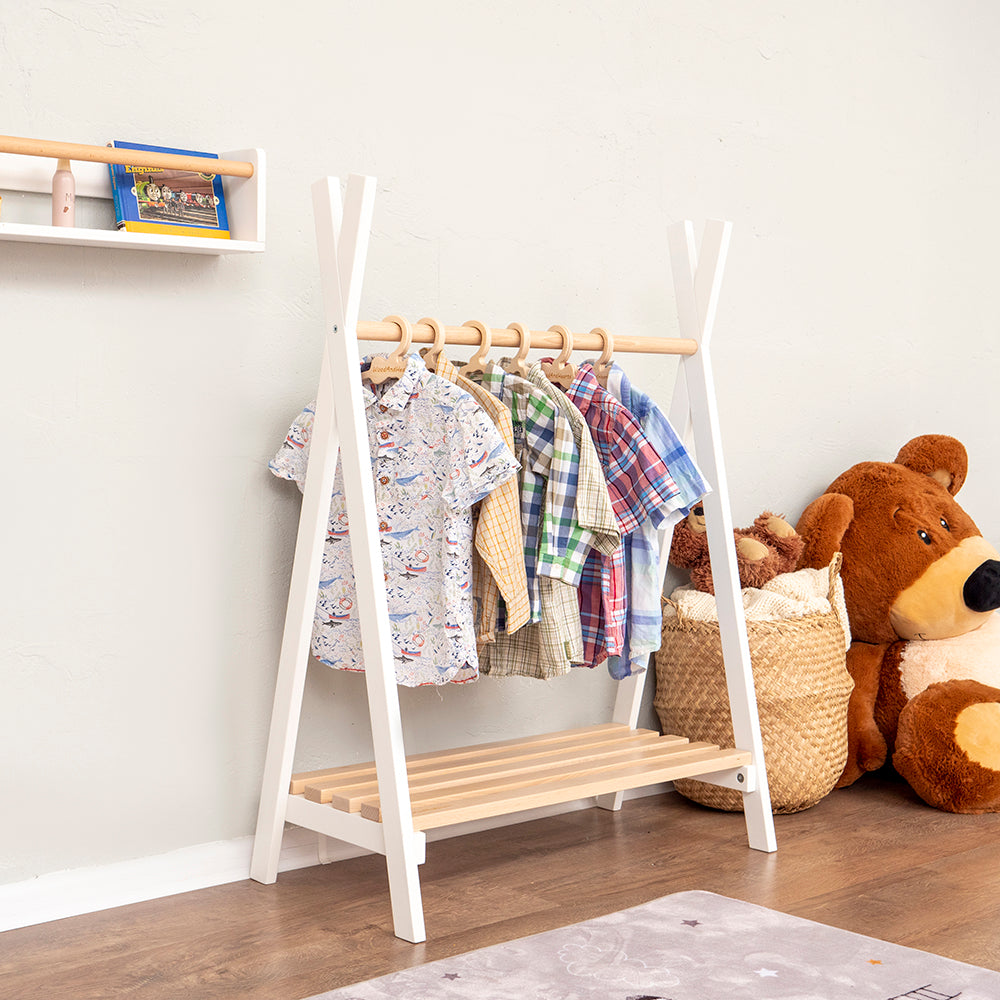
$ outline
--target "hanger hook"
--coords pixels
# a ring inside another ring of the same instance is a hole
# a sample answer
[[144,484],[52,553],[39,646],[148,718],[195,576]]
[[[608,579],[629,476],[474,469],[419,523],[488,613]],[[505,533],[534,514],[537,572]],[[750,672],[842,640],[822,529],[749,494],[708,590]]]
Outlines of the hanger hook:
[[429,368],[433,369],[436,364],[436,360],[445,346],[445,333],[443,325],[436,319],[432,317],[425,317],[419,320],[419,325],[427,325],[431,327],[434,335],[434,339],[431,346],[422,350],[421,354]]
[[610,366],[613,358],[614,348],[614,339],[603,327],[597,327],[590,331],[591,335],[600,336],[602,343],[602,351],[597,363],[601,368]]
[[559,334],[562,339],[562,346],[560,352],[553,362],[553,366],[556,370],[567,365],[570,356],[573,350],[573,340],[572,333],[564,326],[557,324],[549,327],[549,332],[555,332]]
[[392,353],[389,357],[398,358],[404,357],[408,353],[412,340],[412,327],[406,319],[397,315],[392,315],[385,318],[383,322],[389,322],[393,323],[399,327],[401,338],[400,343]]
[[518,333],[520,339],[517,352],[514,361],[522,364],[526,361],[527,355],[531,345],[531,340],[530,331],[526,329],[523,324],[514,322],[506,327]]
[[471,320],[463,323],[463,326],[474,328],[479,332],[481,338],[479,347],[469,362],[469,366],[481,367],[484,363],[491,346],[491,329],[483,323],[477,320]]

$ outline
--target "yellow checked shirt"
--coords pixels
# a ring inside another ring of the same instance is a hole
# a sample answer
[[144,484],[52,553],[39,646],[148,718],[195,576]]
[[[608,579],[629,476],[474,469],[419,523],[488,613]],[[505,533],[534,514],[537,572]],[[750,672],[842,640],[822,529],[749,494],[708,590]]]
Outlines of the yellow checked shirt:
[[[506,608],[506,629],[509,634],[515,632],[530,620],[530,607],[524,558],[518,477],[513,477],[495,489],[480,503],[475,533],[476,557],[473,562],[473,596],[479,612],[477,623],[477,643],[492,642],[497,622],[499,595],[503,596]],[[512,452],[514,448],[514,438],[510,411],[485,388],[462,376],[457,369],[443,354],[439,352],[434,373],[458,386],[471,395],[487,414]]]

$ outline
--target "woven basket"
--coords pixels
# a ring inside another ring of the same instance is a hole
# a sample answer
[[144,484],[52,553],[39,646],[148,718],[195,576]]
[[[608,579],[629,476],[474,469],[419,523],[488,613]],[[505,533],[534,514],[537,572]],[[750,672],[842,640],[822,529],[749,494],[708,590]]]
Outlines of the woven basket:
[[[772,808],[774,813],[794,813],[813,806],[832,790],[845,765],[847,752],[847,703],[854,684],[847,671],[844,629],[836,610],[840,560],[839,553],[830,566],[830,612],[773,621],[746,621]],[[674,733],[728,747],[734,743],[718,621],[699,621],[669,613],[664,616],[661,650],[656,654],[656,693],[654,704],[665,733]],[[688,778],[674,781],[677,791],[700,804],[728,811],[743,810],[742,793]]]

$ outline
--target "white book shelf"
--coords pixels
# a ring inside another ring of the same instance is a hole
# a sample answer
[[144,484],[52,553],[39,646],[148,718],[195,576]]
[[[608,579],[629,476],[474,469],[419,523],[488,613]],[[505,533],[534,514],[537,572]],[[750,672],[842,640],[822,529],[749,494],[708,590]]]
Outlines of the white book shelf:
[[[252,148],[219,153],[222,159],[247,161],[253,165],[253,175],[248,178],[223,176],[223,184],[231,239],[120,231],[116,229],[63,227],[16,221],[14,208],[5,204],[0,212],[0,240],[39,243],[215,255],[264,252],[265,246],[265,217],[266,191],[264,150]],[[49,194],[55,162],[50,158],[0,152],[0,194],[15,193]],[[82,161],[72,161],[77,197],[113,200],[107,164]]]

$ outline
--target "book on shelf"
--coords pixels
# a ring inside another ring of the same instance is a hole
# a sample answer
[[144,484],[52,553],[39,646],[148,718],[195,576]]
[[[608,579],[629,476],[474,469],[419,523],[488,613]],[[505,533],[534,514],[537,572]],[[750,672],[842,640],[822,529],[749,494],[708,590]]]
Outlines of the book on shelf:
[[[229,239],[230,235],[221,175],[167,167],[109,164],[117,228],[131,232],[154,233]],[[217,154],[115,140],[108,144],[112,147],[219,159]]]

